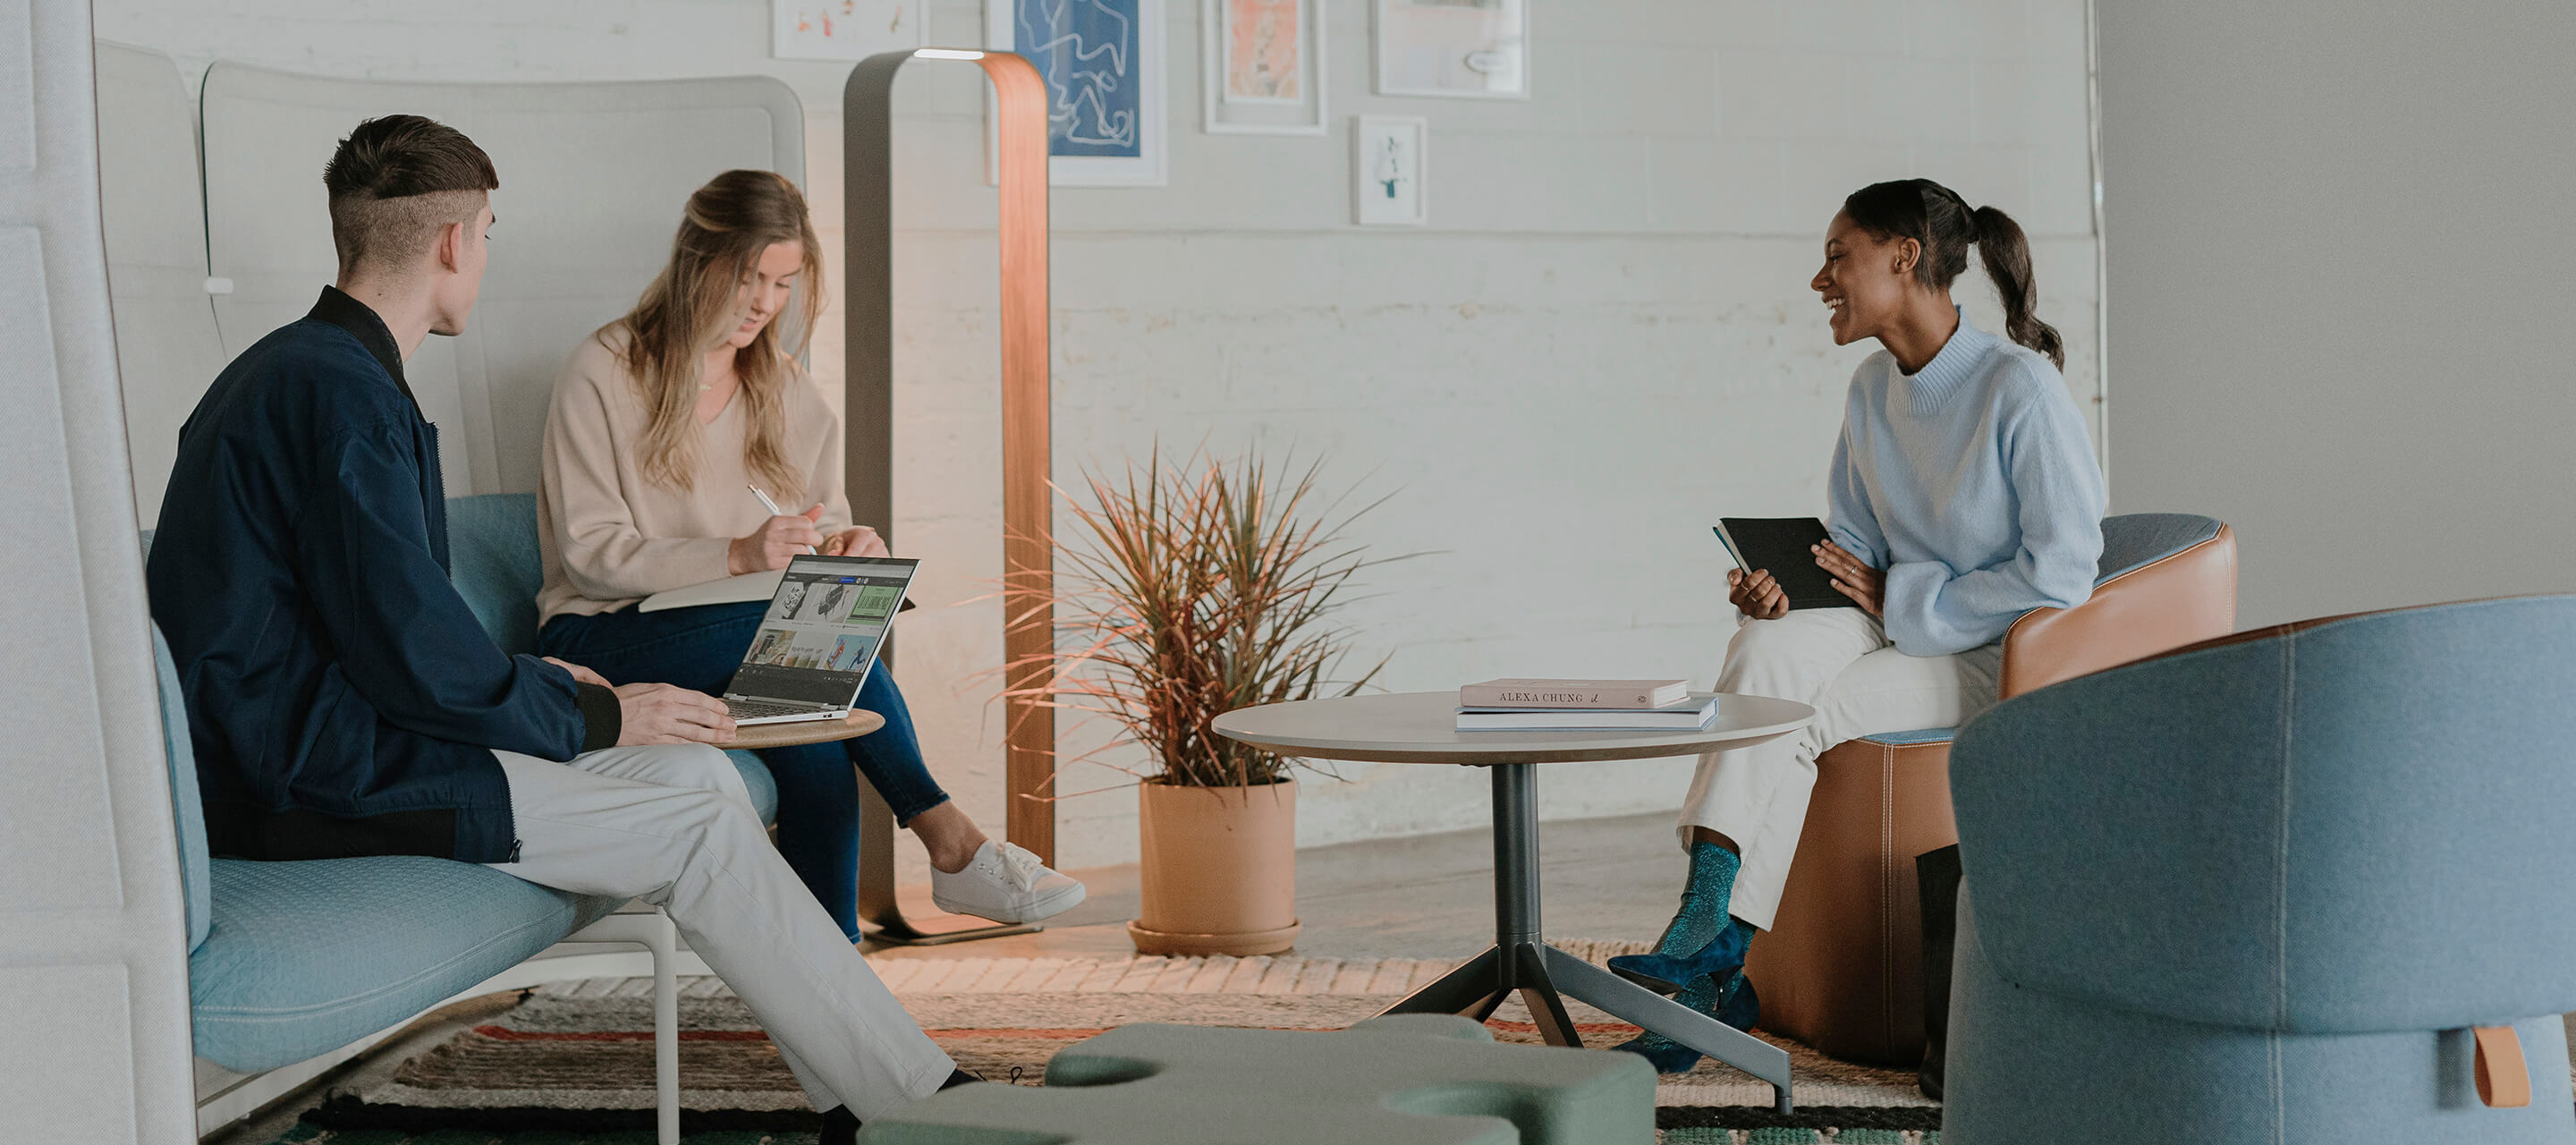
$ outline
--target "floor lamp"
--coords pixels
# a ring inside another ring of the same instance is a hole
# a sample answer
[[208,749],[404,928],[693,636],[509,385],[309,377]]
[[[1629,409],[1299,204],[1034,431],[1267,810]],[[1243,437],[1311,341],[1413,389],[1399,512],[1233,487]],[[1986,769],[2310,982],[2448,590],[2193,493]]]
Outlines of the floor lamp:
[[[1053,635],[1050,505],[1047,89],[1036,67],[1015,53],[927,48],[876,55],[856,64],[845,86],[846,474],[855,519],[873,524],[892,541],[892,316],[891,91],[898,71],[911,60],[975,62],[993,84],[999,108],[999,213],[1005,624],[1006,702],[1006,838],[1054,863],[1054,807],[1041,795],[1053,776],[1055,743],[1054,712],[1025,691],[1046,682]],[[928,932],[905,921],[893,890],[893,815],[879,793],[863,780],[858,912],[880,943],[934,944],[1032,931],[1035,926],[984,926]]]

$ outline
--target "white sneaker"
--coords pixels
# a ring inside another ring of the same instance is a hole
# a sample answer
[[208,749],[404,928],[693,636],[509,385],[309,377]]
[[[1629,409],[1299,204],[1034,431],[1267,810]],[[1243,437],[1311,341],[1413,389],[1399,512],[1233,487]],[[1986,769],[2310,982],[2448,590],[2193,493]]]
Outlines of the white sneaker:
[[988,839],[965,868],[955,874],[931,870],[932,902],[944,912],[972,915],[1007,924],[1032,922],[1058,914],[1081,903],[1087,894],[1084,884],[1046,866],[1035,854],[1014,844]]

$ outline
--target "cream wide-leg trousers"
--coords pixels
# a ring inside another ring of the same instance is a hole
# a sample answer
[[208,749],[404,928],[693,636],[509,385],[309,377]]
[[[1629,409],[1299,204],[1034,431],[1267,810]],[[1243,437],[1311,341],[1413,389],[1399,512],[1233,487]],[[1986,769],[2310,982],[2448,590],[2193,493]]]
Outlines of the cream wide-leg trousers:
[[495,751],[509,783],[519,845],[518,860],[491,866],[532,883],[582,894],[637,898],[664,909],[687,942],[749,1007],[818,1109],[841,1105],[864,1122],[938,1090],[955,1066],[901,1006],[771,844],[734,765],[712,746],[619,747],[584,754],[565,764]]
[[1748,747],[1704,754],[1685,800],[1677,833],[1686,850],[1694,827],[1705,827],[1737,842],[1741,859],[1730,902],[1730,914],[1760,929],[1770,929],[1803,827],[1816,777],[1816,757],[1836,744],[1868,734],[1955,726],[1996,702],[2001,643],[1946,656],[1915,657],[1893,648],[1880,621],[1858,608],[1802,609],[1773,620],[1744,620],[1731,640],[1716,691],[1790,699],[1815,706],[1816,717],[1797,733]]

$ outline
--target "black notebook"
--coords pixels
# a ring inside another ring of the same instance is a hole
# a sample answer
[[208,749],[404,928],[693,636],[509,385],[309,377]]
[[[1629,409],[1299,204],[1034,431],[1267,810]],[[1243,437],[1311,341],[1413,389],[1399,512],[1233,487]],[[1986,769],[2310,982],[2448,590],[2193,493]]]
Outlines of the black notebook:
[[1814,518],[1723,518],[1713,530],[1745,573],[1766,569],[1787,595],[1790,610],[1857,606],[1856,602],[1832,586],[1833,577],[1817,564],[1811,548],[1828,540],[1828,534],[1822,522]]

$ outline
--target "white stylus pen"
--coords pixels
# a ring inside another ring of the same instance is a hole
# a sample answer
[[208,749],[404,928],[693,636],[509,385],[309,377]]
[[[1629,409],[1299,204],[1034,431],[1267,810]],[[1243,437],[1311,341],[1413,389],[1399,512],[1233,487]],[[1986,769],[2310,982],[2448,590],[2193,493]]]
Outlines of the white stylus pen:
[[[787,516],[765,491],[756,486],[747,483],[746,487],[755,495],[763,506],[773,517],[782,516]],[[812,546],[803,546],[808,554],[814,554],[818,551]]]

